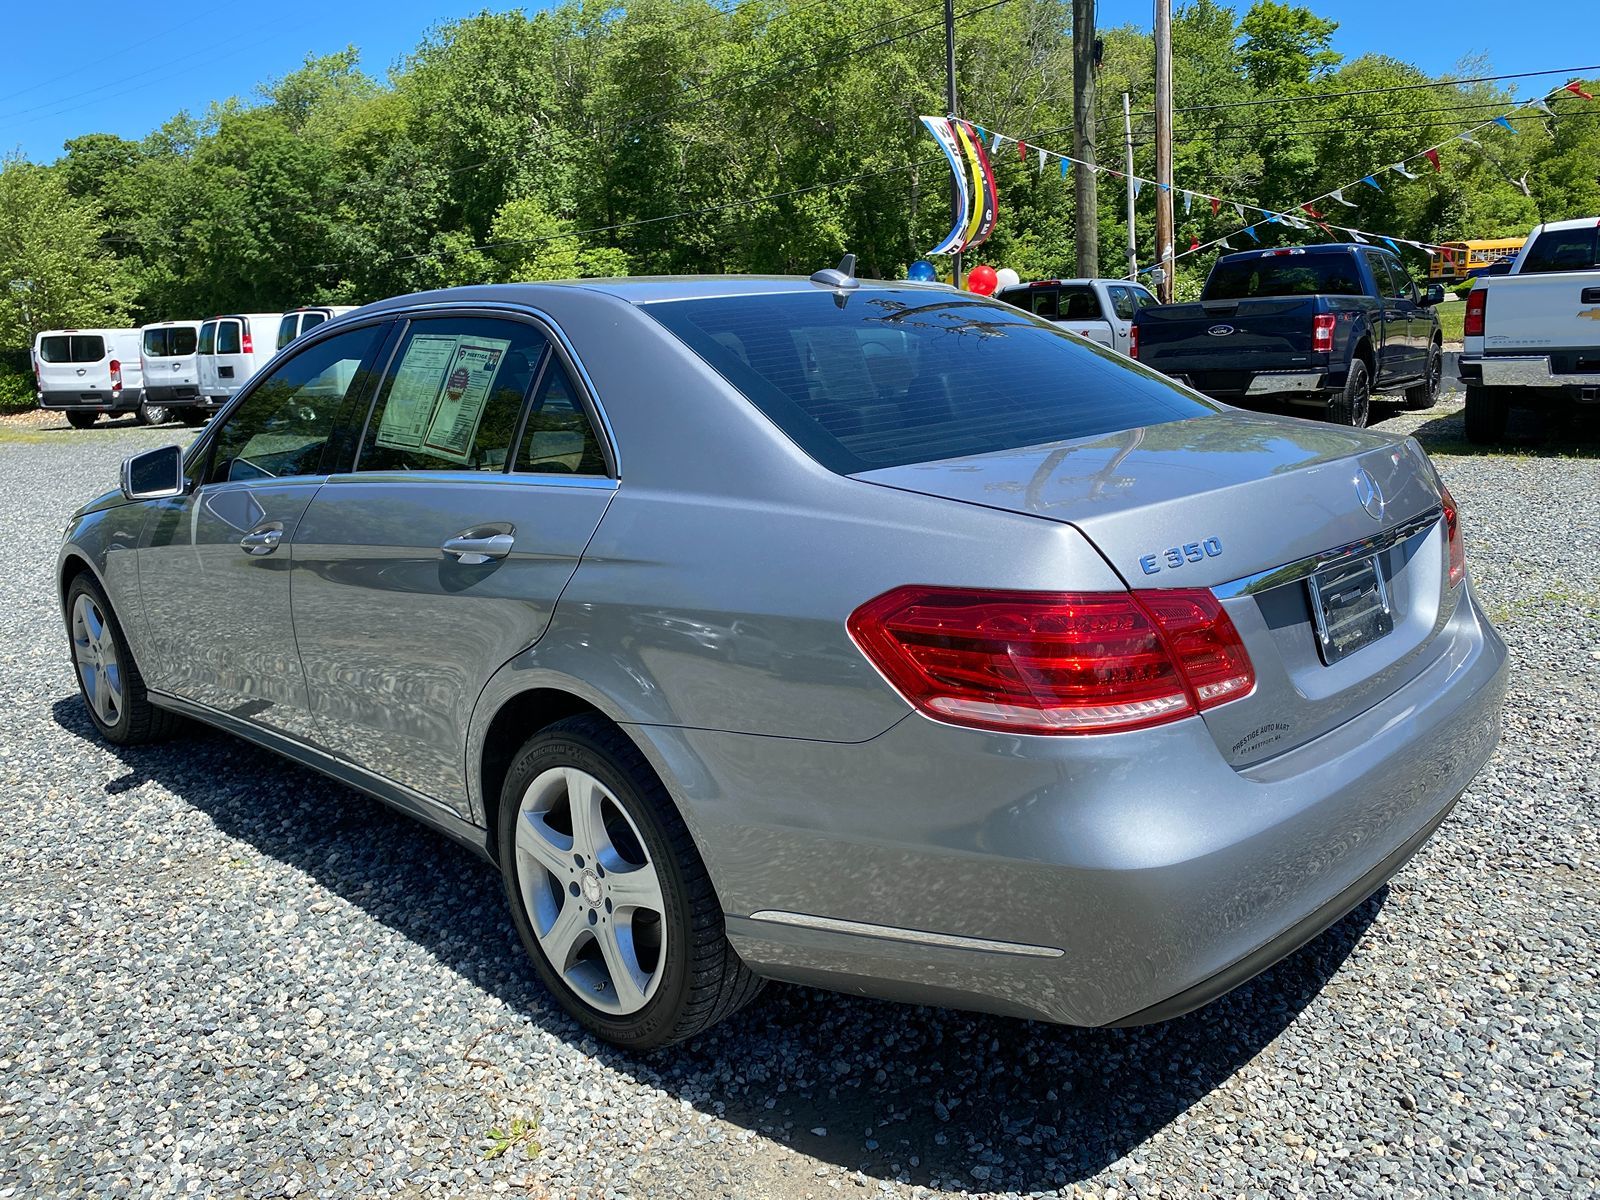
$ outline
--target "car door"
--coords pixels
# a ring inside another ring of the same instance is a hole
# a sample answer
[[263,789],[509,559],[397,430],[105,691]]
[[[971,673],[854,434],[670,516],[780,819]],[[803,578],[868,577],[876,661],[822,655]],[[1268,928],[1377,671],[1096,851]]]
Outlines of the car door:
[[293,580],[295,633],[307,676],[309,697],[323,747],[346,760],[469,816],[463,755],[472,708],[494,670],[538,640],[614,492],[615,482],[580,375],[538,322],[500,315],[462,314],[415,317],[404,330],[369,417],[352,470],[335,474],[312,501],[295,533]]
[[1383,258],[1391,278],[1391,295],[1399,310],[1405,314],[1407,348],[1406,373],[1412,377],[1425,373],[1432,334],[1433,323],[1427,308],[1421,304],[1421,292],[1401,260],[1397,257],[1385,254]]
[[1144,289],[1128,285],[1118,284],[1105,287],[1110,309],[1106,316],[1112,332],[1112,349],[1124,354],[1128,352],[1133,319],[1145,300],[1153,300]]
[[1396,293],[1396,284],[1382,252],[1368,249],[1364,256],[1373,278],[1382,321],[1382,344],[1379,354],[1378,378],[1373,381],[1374,390],[1391,381],[1411,374],[1413,353],[1410,344],[1410,315],[1405,304],[1405,298]]
[[158,690],[302,739],[312,737],[304,678],[291,627],[290,562],[292,537],[313,495],[326,478],[329,458],[353,444],[377,352],[389,326],[378,322],[317,342],[282,363],[220,417],[185,460],[194,484],[184,496],[154,503],[141,535],[138,562],[146,620],[156,654],[147,669]]

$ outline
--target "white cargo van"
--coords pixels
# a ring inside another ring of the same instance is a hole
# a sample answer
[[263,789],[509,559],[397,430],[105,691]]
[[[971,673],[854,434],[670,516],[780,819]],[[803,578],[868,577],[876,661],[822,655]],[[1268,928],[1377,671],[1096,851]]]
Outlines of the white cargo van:
[[64,412],[74,428],[85,428],[93,424],[101,413],[135,413],[142,424],[154,424],[162,418],[159,410],[151,410],[144,401],[140,348],[141,335],[138,329],[65,329],[42,331],[36,336],[32,353],[40,408]]
[[344,305],[340,306],[319,306],[303,307],[283,314],[278,329],[276,347],[281,349],[305,332],[329,320],[354,310],[355,306]]
[[146,403],[156,408],[174,411],[187,421],[202,413],[199,407],[198,340],[200,321],[167,321],[145,325],[142,329],[141,358]]
[[226,403],[240,387],[276,353],[275,337],[282,313],[259,313],[222,315],[201,323],[198,343],[200,406],[213,411]]

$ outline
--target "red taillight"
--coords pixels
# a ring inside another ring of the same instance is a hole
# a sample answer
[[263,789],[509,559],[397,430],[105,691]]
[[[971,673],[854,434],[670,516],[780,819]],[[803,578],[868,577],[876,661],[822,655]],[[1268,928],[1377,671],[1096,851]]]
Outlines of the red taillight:
[[1447,487],[1441,486],[1441,498],[1447,534],[1448,576],[1448,584],[1452,589],[1463,580],[1465,573],[1465,562],[1464,545],[1461,532],[1458,507]]
[[1139,347],[1139,335],[1137,325],[1131,325],[1129,332],[1129,357],[1137,359]]
[[1235,628],[1214,595],[1202,589],[1106,593],[1046,593],[974,590],[911,585],[897,588],[862,605],[850,616],[847,628],[861,650],[907,700],[924,713],[955,724],[1015,732],[1061,734],[1109,732],[1147,727],[1184,717],[1249,693],[1255,685],[1253,668]]
[[112,359],[110,363],[110,370],[111,386],[114,393],[120,391],[123,385],[122,381],[121,366],[120,361]]
[[252,337],[248,327],[244,327],[241,334],[241,353],[248,355],[253,353],[253,346]]
[[1463,336],[1484,337],[1487,293],[1485,288],[1474,288],[1469,293],[1466,304],[1464,323]]
[[1334,333],[1336,322],[1335,314],[1316,314],[1313,318],[1313,335],[1312,352],[1317,353],[1329,353],[1333,350]]

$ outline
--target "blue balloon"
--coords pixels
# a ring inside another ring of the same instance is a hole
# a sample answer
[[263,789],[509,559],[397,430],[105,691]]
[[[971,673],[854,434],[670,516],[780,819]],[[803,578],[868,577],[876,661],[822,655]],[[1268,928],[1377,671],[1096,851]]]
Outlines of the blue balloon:
[[937,280],[938,276],[936,267],[930,260],[922,259],[910,264],[907,274],[908,279],[912,281],[929,282]]

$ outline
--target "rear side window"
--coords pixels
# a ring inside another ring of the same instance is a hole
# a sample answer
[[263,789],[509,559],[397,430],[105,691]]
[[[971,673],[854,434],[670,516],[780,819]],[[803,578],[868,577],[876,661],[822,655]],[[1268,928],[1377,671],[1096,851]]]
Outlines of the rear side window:
[[1600,265],[1600,250],[1597,246],[1597,237],[1600,233],[1594,226],[1558,230],[1548,230],[1539,234],[1525,255],[1519,273],[1552,273],[1591,270]]
[[415,321],[411,325],[384,380],[362,444],[356,467],[357,471],[506,471],[525,402],[546,349],[546,340],[536,328],[518,322],[462,317]]
[[298,332],[297,328],[298,314],[289,314],[280,319],[276,340],[276,348],[281,349],[294,340]]
[[1047,319],[1056,319],[1059,311],[1058,307],[1060,291],[1059,287],[1053,284],[1048,286],[1012,288],[997,294],[997,298]]
[[236,320],[226,320],[218,323],[216,331],[216,354],[236,354],[241,353],[241,323]]
[[1162,377],[1013,308],[959,293],[883,290],[849,296],[841,308],[830,291],[644,304],[641,309],[683,340],[821,464],[842,473],[1000,451],[1202,416],[1216,409]]
[[592,475],[604,475],[608,472],[603,453],[571,379],[560,361],[550,355],[529,409],[524,437],[514,467],[520,472]]
[[200,331],[198,353],[204,355],[213,355],[216,351],[216,344],[217,322],[204,322],[201,327]]
[[88,363],[101,361],[106,355],[104,339],[99,335],[72,334],[68,335],[50,335],[41,339],[39,349],[40,358],[47,363]]
[[1108,294],[1117,317],[1122,320],[1132,320],[1136,313],[1139,306],[1131,287],[1123,286],[1115,286],[1108,289]]
[[1269,253],[1263,257],[1219,261],[1213,268],[1202,294],[1201,300],[1232,300],[1263,297],[1320,295],[1353,296],[1365,294],[1354,257],[1345,253],[1306,255],[1276,255]]
[[328,316],[321,312],[314,311],[303,314],[300,331],[302,334],[326,321]]

